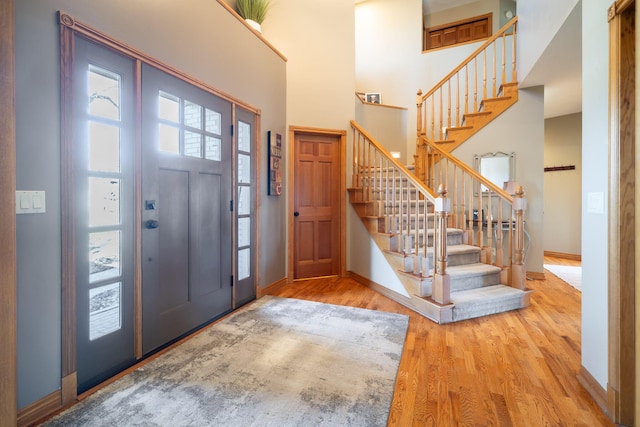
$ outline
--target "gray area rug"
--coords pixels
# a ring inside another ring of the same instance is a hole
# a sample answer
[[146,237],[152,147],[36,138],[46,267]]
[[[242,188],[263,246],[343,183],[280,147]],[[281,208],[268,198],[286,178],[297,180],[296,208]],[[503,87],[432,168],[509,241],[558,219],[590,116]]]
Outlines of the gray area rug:
[[544,268],[548,270],[555,275],[573,287],[581,291],[582,267],[580,266],[552,265],[548,264],[544,264]]
[[48,426],[357,426],[386,426],[387,419],[408,324],[408,316],[370,310],[291,299],[267,296],[247,306],[149,363],[111,384],[44,424]]

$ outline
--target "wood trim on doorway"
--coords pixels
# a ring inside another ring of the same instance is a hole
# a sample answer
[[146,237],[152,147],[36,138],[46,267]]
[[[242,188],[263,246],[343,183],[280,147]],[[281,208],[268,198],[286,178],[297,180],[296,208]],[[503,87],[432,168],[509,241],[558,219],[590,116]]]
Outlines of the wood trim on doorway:
[[16,283],[17,275],[15,192],[16,188],[16,139],[15,116],[15,29],[14,0],[0,2],[0,67],[3,71],[0,81],[0,117],[0,187],[0,250],[0,331],[0,367],[0,425],[16,425],[17,417],[17,287]]
[[340,149],[340,233],[340,248],[339,271],[340,277],[346,277],[346,194],[346,130],[339,130],[294,126],[290,126],[289,131],[288,156],[287,160],[288,164],[288,175],[287,180],[288,184],[287,193],[288,197],[287,201],[288,205],[287,211],[288,219],[287,223],[288,243],[288,257],[287,261],[288,267],[288,283],[293,282],[294,278],[294,219],[295,173],[294,169],[295,159],[295,150],[293,146],[296,135],[301,134],[305,134],[326,135],[339,137]]
[[635,156],[637,150],[635,138],[635,51],[635,0],[619,0],[608,9],[609,27],[609,199],[608,215],[609,219],[608,256],[608,367],[607,404],[608,414],[615,423],[626,425],[634,425],[634,413],[636,370],[635,297],[637,254],[635,243],[637,231],[633,234],[627,231],[636,229],[636,196],[637,192]]

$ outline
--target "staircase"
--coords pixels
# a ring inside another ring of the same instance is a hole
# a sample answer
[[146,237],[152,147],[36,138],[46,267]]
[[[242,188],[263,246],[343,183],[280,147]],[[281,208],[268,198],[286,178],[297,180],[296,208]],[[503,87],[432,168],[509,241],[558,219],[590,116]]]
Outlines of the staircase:
[[[385,148],[355,122],[350,122],[354,133],[352,186],[349,190],[350,202],[410,296],[410,307],[437,323],[447,323],[522,308],[528,306],[530,293],[525,287],[523,215],[526,204],[522,190],[512,197],[449,153],[517,101],[517,83],[515,79],[515,47],[507,49],[510,42],[515,43],[516,17],[471,56],[424,96],[418,92],[418,140],[415,159],[415,173],[398,163]],[[477,64],[481,62],[482,78],[478,77]],[[501,73],[496,73],[497,63],[501,63]],[[513,68],[508,74],[506,63]]]
[[417,114],[417,144],[414,162],[416,176],[424,180],[427,167],[425,163],[434,160],[425,155],[425,140],[430,142],[446,152],[450,153],[519,100],[516,67],[516,39],[517,17],[515,17],[496,33],[424,95],[419,89],[416,100]]

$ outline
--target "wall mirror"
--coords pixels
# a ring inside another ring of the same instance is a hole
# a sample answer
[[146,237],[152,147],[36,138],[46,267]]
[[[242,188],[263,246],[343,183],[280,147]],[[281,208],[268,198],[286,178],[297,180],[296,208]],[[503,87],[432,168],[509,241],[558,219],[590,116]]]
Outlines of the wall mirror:
[[[515,153],[493,152],[495,153],[487,153],[480,155],[475,155],[473,156],[475,170],[481,175],[486,178],[498,187],[502,189],[505,182],[515,180]],[[482,192],[487,192],[488,188],[483,185],[482,184],[481,189]]]

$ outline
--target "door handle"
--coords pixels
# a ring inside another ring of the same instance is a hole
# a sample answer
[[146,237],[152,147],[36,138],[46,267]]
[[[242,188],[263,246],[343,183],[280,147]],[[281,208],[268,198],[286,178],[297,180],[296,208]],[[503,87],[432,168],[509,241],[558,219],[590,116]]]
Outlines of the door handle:
[[148,229],[155,229],[159,227],[159,222],[156,220],[147,220],[145,223],[145,227]]
[[297,211],[295,211],[294,214],[295,217],[298,217],[299,216],[299,212]]

